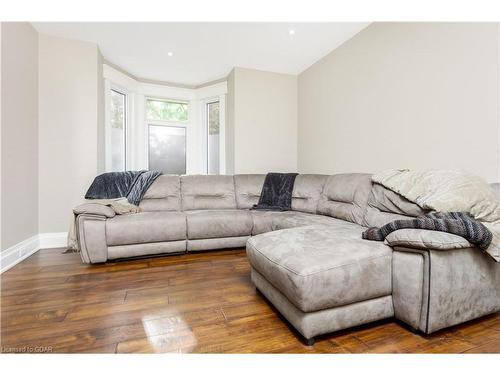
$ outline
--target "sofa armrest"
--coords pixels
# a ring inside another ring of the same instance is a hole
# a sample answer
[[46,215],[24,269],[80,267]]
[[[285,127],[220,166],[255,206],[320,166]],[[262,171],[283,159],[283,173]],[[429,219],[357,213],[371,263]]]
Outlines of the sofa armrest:
[[94,203],[85,203],[78,206],[73,209],[73,213],[76,215],[87,214],[92,215],[103,216],[107,218],[111,218],[116,215],[115,211],[110,207],[105,205]]
[[108,251],[106,239],[106,217],[102,215],[79,214],[76,219],[76,226],[77,240],[79,244],[81,258],[84,263],[101,263],[107,261]]
[[390,233],[386,238],[384,242],[393,247],[401,247],[426,250],[448,250],[468,248],[475,247],[464,238],[454,234],[444,232],[420,229],[401,229]]

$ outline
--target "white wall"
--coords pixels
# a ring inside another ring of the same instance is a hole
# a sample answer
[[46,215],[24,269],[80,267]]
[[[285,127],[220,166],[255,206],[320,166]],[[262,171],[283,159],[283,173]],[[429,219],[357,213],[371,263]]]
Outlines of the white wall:
[[38,38],[37,33],[29,23],[3,23],[1,25],[1,130],[2,134],[1,143],[1,251],[38,234],[38,76]]
[[68,230],[69,220],[73,207],[82,202],[86,190],[103,164],[98,145],[102,132],[102,116],[99,112],[102,86],[99,75],[102,70],[99,66],[100,54],[95,44],[39,34],[39,212],[39,224],[40,232],[63,232]]
[[233,104],[233,108],[229,112],[229,136],[234,137],[230,141],[235,145],[228,148],[234,153],[234,161],[229,162],[234,164],[234,173],[264,173],[272,171],[292,172],[297,170],[297,77],[292,75],[274,73],[236,67],[229,77],[228,89],[233,91],[228,94],[228,102]]
[[388,168],[461,168],[482,176],[491,181],[499,181],[499,123],[499,35],[498,24],[478,23],[374,23],[299,75],[298,163],[300,172],[321,173],[360,172],[374,172]]

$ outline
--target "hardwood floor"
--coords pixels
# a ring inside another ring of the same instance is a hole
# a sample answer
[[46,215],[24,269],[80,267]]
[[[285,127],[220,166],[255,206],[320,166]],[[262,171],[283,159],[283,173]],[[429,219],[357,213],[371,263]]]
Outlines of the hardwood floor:
[[500,353],[500,313],[430,335],[417,335],[392,319],[320,337],[313,347],[306,347],[269,304],[255,290],[250,280],[249,267],[244,250],[212,252],[117,262],[93,266],[81,264],[78,253],[62,254],[60,249],[39,251],[1,276],[1,345],[4,352],[15,349],[60,352],[126,353],[137,352],[286,353]]

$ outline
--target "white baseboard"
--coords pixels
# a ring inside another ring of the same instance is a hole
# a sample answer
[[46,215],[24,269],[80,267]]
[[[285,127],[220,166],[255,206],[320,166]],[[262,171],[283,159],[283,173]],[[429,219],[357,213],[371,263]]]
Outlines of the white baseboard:
[[0,274],[6,271],[41,249],[65,247],[67,243],[67,232],[60,232],[58,233],[42,233],[29,238],[1,252],[0,265]]
[[39,242],[39,235],[36,235],[15,245],[1,252],[1,264],[0,273],[3,273],[31,255],[40,249]]

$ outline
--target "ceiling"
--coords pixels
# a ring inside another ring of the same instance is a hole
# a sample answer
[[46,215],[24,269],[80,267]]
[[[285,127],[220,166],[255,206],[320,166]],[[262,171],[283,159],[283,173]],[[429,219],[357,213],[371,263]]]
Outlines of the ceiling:
[[127,22],[81,23],[77,22],[67,23],[32,23],[39,32],[51,35],[96,43],[107,61],[123,69],[138,78],[157,81],[161,81],[195,86],[225,77],[234,66],[281,73],[298,74],[363,29],[369,23],[174,23],[147,23]]

